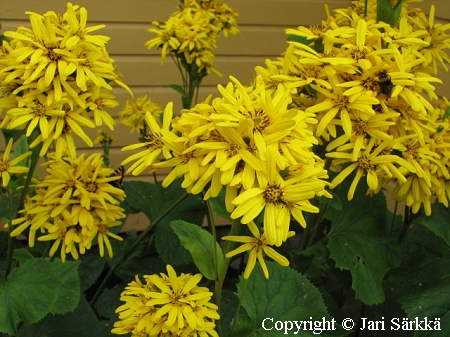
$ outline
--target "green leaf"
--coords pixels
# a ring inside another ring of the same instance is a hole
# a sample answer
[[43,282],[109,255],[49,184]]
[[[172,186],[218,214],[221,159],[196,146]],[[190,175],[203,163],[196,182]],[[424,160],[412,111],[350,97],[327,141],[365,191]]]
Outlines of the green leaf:
[[260,336],[260,332],[259,331],[255,332],[254,322],[252,322],[251,318],[247,315],[245,313],[241,313],[238,317],[238,319],[232,321],[230,329],[232,330],[232,334],[225,335],[225,336],[236,337],[245,337]]
[[416,331],[414,336],[450,336],[450,249],[444,241],[428,229],[422,226],[414,225],[408,232],[403,242],[402,249],[403,260],[401,266],[390,273],[389,282],[389,286],[405,311],[409,319],[414,319],[417,317],[422,320],[425,316],[429,320],[440,317],[441,331],[437,332],[431,331]]
[[76,270],[79,262],[67,262],[64,264],[56,260],[50,263],[49,259],[35,258],[26,261],[12,272],[7,279],[1,278],[0,285],[0,332],[4,332],[12,335],[17,333],[17,325],[21,322],[28,324],[32,324],[38,321],[51,312],[58,313],[65,313],[74,309],[78,302],[80,294],[78,276]]
[[418,225],[422,225],[426,227],[430,230],[435,234],[444,240],[447,245],[450,246],[450,227],[449,223],[450,215],[450,210],[442,204],[436,201],[432,205],[432,212],[431,216],[428,216],[422,212],[413,220],[413,224]]
[[33,257],[33,256],[28,249],[24,248],[16,249],[18,248],[16,248],[13,253],[13,258],[19,262],[19,264],[22,264],[30,259],[34,258]]
[[[29,151],[28,142],[27,138],[25,136],[21,136],[23,137],[20,137],[14,149],[14,151],[11,158],[15,158]],[[29,161],[28,157],[17,163],[17,165],[22,166],[27,166]]]
[[336,263],[336,267],[341,269],[350,270],[353,279],[352,288],[356,292],[355,296],[366,304],[372,305],[383,302],[385,298],[382,283],[386,273],[399,265],[401,261],[400,248],[397,237],[392,230],[399,226],[400,219],[387,210],[385,196],[381,193],[371,197],[366,195],[367,186],[361,181],[356,189],[354,197],[351,202],[342,196],[347,194],[351,178],[346,181],[337,187],[335,191],[343,201],[343,207],[341,211],[330,208],[327,209],[325,217],[332,221],[330,232],[327,236],[328,242],[327,247],[330,252],[330,256]]
[[[122,281],[127,283],[134,279],[136,274],[143,275],[147,275],[160,272],[166,272],[166,263],[162,262],[161,259],[154,256],[143,255],[142,257],[127,260],[117,269],[115,273]],[[185,253],[189,256],[188,252]]]
[[5,129],[0,129],[3,134],[4,137],[6,142],[11,138],[13,138],[14,143],[16,141],[25,134],[26,130],[21,130],[11,129],[13,130]]
[[450,106],[447,106],[445,110],[445,112],[443,118],[446,119],[450,117]]
[[7,195],[3,195],[5,196],[0,197],[0,220],[1,218],[4,222],[8,222],[8,221],[10,217],[10,203],[8,198]]
[[46,286],[57,294],[56,300],[49,313],[56,314],[64,314],[74,310],[77,306],[79,302],[81,293],[80,288],[80,280],[78,276],[78,267],[82,261],[66,261],[64,264],[60,259],[56,259],[50,262],[57,276],[57,281],[55,282],[57,286],[52,288],[49,284]]
[[101,274],[106,263],[105,259],[99,256],[98,252],[90,250],[83,255],[81,259],[81,263],[78,270],[79,276],[80,281],[81,281],[80,285],[81,291],[86,291],[96,282],[98,278]]
[[[0,286],[0,331],[12,335],[17,335],[17,325],[22,321],[26,323],[34,323],[46,316],[50,311],[53,304],[56,300],[57,295],[53,288],[48,286],[55,282],[57,274],[48,261],[41,259],[33,259],[26,262],[11,273],[6,281],[5,278]],[[33,291],[30,291],[30,285],[33,285]]]
[[393,0],[377,0],[377,21],[380,22],[380,21],[388,23],[391,27],[395,27],[401,12],[402,6],[407,0],[398,0],[396,5],[393,7]]
[[230,324],[236,314],[236,311],[239,305],[239,300],[234,292],[223,288],[222,292],[222,296],[220,304],[220,319],[218,323],[221,327],[221,331],[223,336],[228,336],[228,331],[230,327]]
[[218,196],[217,197],[208,199],[211,205],[212,209],[214,213],[215,214],[227,220],[231,223],[233,221],[230,216],[230,213],[226,210],[225,201],[225,190],[223,187],[222,189]]
[[334,262],[329,258],[329,252],[325,245],[320,241],[318,241],[313,245],[306,249],[295,254],[294,259],[296,269],[309,278],[321,277],[322,276],[326,277],[329,272],[330,267],[330,262]]
[[172,84],[167,84],[169,85],[164,85],[167,87],[172,89],[178,93],[182,96],[186,96],[186,94],[184,90],[180,85]]
[[95,309],[99,317],[103,319],[108,322],[112,326],[118,319],[118,315],[115,311],[119,306],[124,303],[120,300],[120,296],[124,289],[126,285],[116,285],[110,289],[104,289],[101,294],[96,303]]
[[207,278],[211,280],[216,280],[222,265],[224,258],[222,251],[219,245],[208,231],[198,226],[181,220],[171,221],[171,226],[180,239],[182,245],[190,252],[194,262],[201,273]]
[[[330,316],[324,304],[320,292],[311,284],[307,278],[288,267],[283,267],[274,262],[268,261],[267,266],[270,273],[270,279],[265,279],[261,267],[256,266],[247,282],[241,276],[238,286],[238,296],[252,323],[252,333],[245,335],[252,336],[285,336],[285,330],[278,331],[273,327],[276,321],[318,321],[327,320],[330,329],[335,328],[335,330],[321,331],[320,336],[343,336],[349,333],[340,329],[340,324]],[[316,335],[310,330],[297,330],[294,324],[293,330],[287,331],[288,335],[309,336]],[[236,325],[240,326],[242,320],[247,321],[246,315],[239,315],[236,320]],[[234,329],[230,336],[235,336]],[[240,327],[237,331],[243,331]]]
[[305,37],[296,35],[289,35],[286,39],[287,41],[291,41],[299,43],[307,46],[311,45],[313,41],[309,40]]
[[328,191],[332,196],[332,198],[329,198],[322,196],[318,198],[319,202],[319,209],[324,209],[325,205],[327,205],[332,208],[339,211],[342,210],[342,203],[341,198],[337,194],[332,191]]
[[188,251],[180,243],[179,239],[171,226],[163,225],[157,227],[155,234],[155,245],[157,250],[160,257],[165,263],[170,264],[174,266],[179,265],[186,263],[192,262],[192,258]]
[[[206,214],[206,207],[199,197],[194,195],[188,195],[179,205],[167,214],[157,226],[155,237],[155,244],[160,257],[167,263],[174,265],[185,263],[190,261],[190,257],[187,251],[180,245],[177,237],[170,226],[171,220],[185,220],[194,223],[202,224],[204,218]],[[147,182],[137,181],[124,182],[124,186],[127,191],[127,196],[126,203],[143,212],[152,222],[163,214],[178,200],[187,193],[180,185],[182,180],[176,179],[169,187],[164,188],[159,184],[152,184]]]
[[93,337],[105,337],[109,335],[107,332],[111,327],[105,328],[98,320],[94,312],[83,296],[79,303],[79,304],[73,312],[62,315],[50,315],[38,323],[31,325],[27,325],[20,329],[19,337]]

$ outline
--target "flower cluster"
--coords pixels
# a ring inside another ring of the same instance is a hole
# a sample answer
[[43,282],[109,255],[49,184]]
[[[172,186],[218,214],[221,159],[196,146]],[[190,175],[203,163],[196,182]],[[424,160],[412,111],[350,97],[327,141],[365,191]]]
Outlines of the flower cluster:
[[[225,257],[230,258],[244,252],[250,251],[245,270],[243,275],[244,279],[248,279],[256,264],[256,261],[258,261],[263,271],[264,275],[268,280],[269,276],[269,272],[266,264],[264,260],[264,255],[269,256],[279,264],[283,266],[289,266],[289,260],[280,254],[271,247],[270,246],[264,234],[262,234],[254,222],[252,221],[247,224],[252,236],[225,236],[221,238],[224,240],[243,243],[241,246],[227,253]],[[295,232],[292,231],[288,233],[288,237],[294,236]]]
[[309,128],[316,123],[314,115],[301,110],[287,107],[291,102],[291,95],[282,85],[272,92],[265,90],[264,85],[256,83],[253,87],[244,87],[237,79],[232,78],[233,83],[229,83],[226,87],[218,86],[222,97],[208,100],[189,109],[183,110],[181,116],[173,118],[171,103],[165,108],[162,127],[149,112],[145,116],[149,132],[144,143],[129,145],[122,149],[126,151],[146,147],[143,151],[133,154],[122,162],[123,165],[135,161],[128,169],[134,175],[163,168],[173,168],[161,184],[166,187],[178,177],[183,177],[182,187],[192,194],[204,193],[204,199],[218,196],[222,188],[225,187],[227,209],[233,218],[241,218],[241,223],[248,224],[264,211],[264,232],[269,244],[279,246],[288,238],[291,215],[305,228],[306,224],[302,211],[315,212],[319,210],[308,201],[318,195],[330,196],[324,189],[326,184],[324,180],[327,176],[323,163],[312,151],[312,146],[317,142]]
[[26,129],[26,137],[30,136],[34,130],[39,130],[39,134],[31,145],[32,147],[42,143],[41,155],[45,154],[54,140],[56,141],[56,158],[61,158],[68,151],[71,158],[76,156],[75,145],[72,135],[76,133],[87,145],[92,146],[92,141],[83,130],[83,126],[91,128],[104,124],[113,130],[115,122],[106,110],[118,105],[112,92],[111,81],[129,90],[121,81],[115,71],[114,63],[104,47],[110,38],[100,35],[91,35],[91,33],[103,27],[103,24],[87,28],[87,12],[85,8],[68,3],[66,12],[60,16],[51,10],[42,15],[28,11],[32,28],[21,27],[15,32],[10,31],[3,34],[9,38],[10,42],[4,41],[0,53],[0,79],[2,95],[0,99],[0,108],[8,109],[0,127],[11,129],[15,128]]
[[130,334],[134,337],[173,336],[200,336],[205,337],[210,336],[219,337],[215,329],[215,320],[219,320],[218,307],[210,302],[212,295],[208,288],[197,286],[203,275],[182,274],[178,276],[172,267],[167,265],[167,274],[153,275],[144,275],[144,284],[136,274],[135,281],[130,282],[121,295],[121,301],[126,302],[115,310],[119,313],[119,321],[115,323],[111,333],[116,334]]
[[153,22],[156,28],[150,28],[149,32],[155,33],[157,36],[146,43],[147,48],[151,49],[155,47],[161,48],[161,64],[163,64],[165,59],[169,54],[174,53],[177,57],[181,59],[183,64],[195,64],[198,73],[205,74],[212,72],[219,74],[213,67],[215,56],[214,51],[219,34],[221,31],[226,37],[229,33],[234,35],[239,33],[236,21],[237,14],[231,7],[219,0],[187,0],[182,2],[177,11],[172,14],[168,20],[163,23]]
[[147,95],[144,95],[139,97],[133,101],[127,100],[124,107],[119,113],[119,118],[122,124],[131,128],[131,132],[137,131],[141,135],[146,135],[146,125],[144,121],[146,111],[149,111],[154,117],[158,119],[160,114],[162,113],[163,109],[159,104],[149,99]]
[[109,231],[113,227],[121,225],[120,219],[125,218],[124,209],[119,206],[120,202],[124,200],[125,194],[123,190],[114,186],[113,182],[120,177],[111,176],[113,170],[103,167],[103,161],[100,154],[94,154],[86,158],[84,154],[76,158],[66,157],[61,160],[52,159],[44,164],[48,174],[44,179],[35,182],[35,196],[27,197],[24,208],[19,212],[23,215],[12,221],[12,225],[16,226],[10,236],[16,236],[29,228],[28,238],[30,247],[34,246],[36,235],[39,235],[37,241],[54,241],[49,253],[52,257],[60,246],[61,261],[65,260],[66,254],[70,253],[74,259],[78,259],[79,254],[84,254],[86,250],[90,249],[95,238],[97,238],[101,257],[104,255],[105,245],[110,257],[114,254],[108,236],[121,241],[123,238]]
[[18,165],[29,156],[31,155],[31,151],[21,154],[14,158],[10,159],[10,155],[14,139],[10,138],[7,145],[2,157],[0,160],[0,176],[1,180],[0,182],[0,186],[6,187],[9,183],[11,179],[10,174],[20,175],[29,171],[29,167]]
[[397,25],[393,27],[383,22],[376,22],[376,1],[369,1],[368,14],[363,16],[365,1],[354,1],[352,8],[336,10],[335,16],[329,15],[321,26],[305,27],[287,30],[290,42],[285,54],[275,61],[266,61],[266,67],[257,67],[256,71],[263,78],[267,88],[273,88],[281,82],[291,90],[294,105],[317,115],[318,124],[314,126],[314,133],[326,150],[326,157],[332,159],[331,168],[341,169],[330,184],[336,186],[352,173],[356,173],[348,193],[348,199],[352,199],[356,187],[361,178],[366,177],[370,193],[377,193],[387,181],[395,183],[393,198],[405,202],[416,213],[422,204],[427,214],[431,212],[431,197],[438,194],[441,201],[449,198],[449,150],[446,106],[437,107],[437,96],[433,84],[442,82],[431,74],[436,74],[438,62],[444,67],[450,60],[445,50],[450,45],[450,36],[446,32],[450,26],[434,23],[434,5],[428,17],[419,9],[404,5]]

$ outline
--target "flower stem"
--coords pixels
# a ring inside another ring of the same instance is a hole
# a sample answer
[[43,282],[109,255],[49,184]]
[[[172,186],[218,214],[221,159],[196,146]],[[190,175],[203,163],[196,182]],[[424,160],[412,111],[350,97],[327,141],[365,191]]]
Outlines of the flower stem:
[[[12,220],[17,218],[20,211],[23,209],[26,197],[28,193],[33,175],[40,157],[39,155],[42,145],[42,143],[36,147],[32,151],[30,165],[28,173],[22,191],[18,204],[17,209],[14,216],[12,216],[13,211],[12,198],[9,191],[8,193],[10,205],[10,215],[8,231],[8,247],[6,259],[5,272],[5,277],[7,277],[11,271],[11,268],[15,246],[15,238],[10,235],[12,231]],[[29,139],[29,144],[34,140],[36,136],[36,132],[33,132]],[[35,135],[35,137],[32,136]]]
[[246,291],[248,284],[248,279],[244,279],[244,283],[241,294],[240,293],[239,300],[235,315],[234,317],[232,326],[231,326],[229,331],[229,335],[232,335],[233,329],[234,331],[235,324],[237,320],[238,314],[239,316],[240,309],[242,305],[242,300]]
[[406,236],[407,232],[407,231],[411,223],[411,207],[405,205],[404,216],[402,230],[400,236],[400,241],[401,243]]
[[394,229],[395,220],[397,213],[398,205],[398,201],[395,201],[393,214],[392,219],[389,230],[389,232],[391,235]]
[[214,269],[216,273],[215,278],[217,281],[219,277],[218,272],[218,268],[217,253],[215,247],[215,246],[217,242],[217,233],[215,224],[213,211],[212,206],[209,199],[205,201],[208,210],[207,215],[208,226],[211,228],[212,240],[213,257],[214,261]]
[[122,251],[121,255],[105,276],[97,289],[90,302],[90,305],[93,306],[97,300],[106,284],[109,279],[126,259],[149,233],[150,233],[153,228],[160,222],[175,208],[190,195],[186,193],[175,201],[175,202],[156,219],[141,233],[133,244],[129,248]]
[[[322,232],[324,228],[322,224],[322,221],[323,217],[327,210],[329,204],[327,203],[320,212],[315,223],[314,224],[313,231],[309,238],[309,242],[307,247],[311,247],[316,241],[317,239],[317,235],[321,233]],[[318,229],[320,228],[321,230]]]
[[[230,258],[227,258],[226,255],[228,253],[234,249],[235,243],[230,241],[227,241],[224,260],[218,276],[218,278],[215,282],[215,287],[214,296],[216,305],[220,308],[221,293],[223,284],[230,262]],[[239,220],[233,219],[232,222],[230,231],[229,235],[233,236],[237,234],[238,230]]]

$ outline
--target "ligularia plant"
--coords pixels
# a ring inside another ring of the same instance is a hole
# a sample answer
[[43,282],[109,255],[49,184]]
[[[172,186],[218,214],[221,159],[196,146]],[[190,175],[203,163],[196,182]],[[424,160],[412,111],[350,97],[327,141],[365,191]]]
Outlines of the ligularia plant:
[[[221,76],[215,65],[218,37],[238,34],[237,11],[221,0],[183,0],[165,22],[152,22],[148,41],[141,48],[158,49],[161,65],[170,63],[180,72],[180,84],[166,85],[181,95],[182,110],[176,110],[173,102],[154,102],[151,91],[127,99],[121,107],[113,91],[118,85],[134,96],[115,68],[120,68],[107,53],[109,37],[97,34],[105,25],[88,25],[87,8],[68,3],[65,14],[27,12],[29,25],[3,34],[0,55],[0,127],[5,137],[5,148],[0,158],[0,218],[6,223],[0,237],[0,336],[106,336],[111,334],[138,337],[200,337],[257,336],[282,334],[352,336],[393,329],[405,336],[421,336],[424,328],[435,336],[449,336],[448,284],[450,265],[449,199],[450,193],[450,102],[435,89],[449,65],[450,25],[435,17],[440,10],[431,5],[428,15],[413,5],[418,1],[361,0],[331,12],[326,5],[324,20],[316,25],[286,29],[286,50],[277,58],[255,67],[254,77],[248,82],[232,73],[213,95],[198,95],[203,79],[212,73]],[[126,139],[120,153],[111,144],[122,136],[112,133],[118,120],[137,138]],[[77,148],[80,140],[89,147],[99,143],[102,152]],[[114,119],[110,109],[119,111]]]

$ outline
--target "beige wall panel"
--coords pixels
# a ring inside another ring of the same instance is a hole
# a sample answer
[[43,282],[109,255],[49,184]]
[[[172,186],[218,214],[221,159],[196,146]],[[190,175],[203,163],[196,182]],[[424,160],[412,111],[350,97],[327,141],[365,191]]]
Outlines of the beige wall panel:
[[[316,0],[312,1],[306,0],[230,0],[226,2],[240,14],[239,22],[243,24],[288,25],[311,24],[317,23],[317,15],[324,15],[324,8],[327,3],[333,8],[345,7],[349,5],[349,0]],[[153,21],[164,21],[176,8],[178,1],[172,0],[98,0],[92,1],[80,0],[71,2],[88,8],[89,21],[114,22],[134,22],[149,23]],[[66,8],[66,1],[58,0],[29,0],[25,1],[1,0],[0,5],[2,11],[1,18],[23,19],[25,10],[41,13],[51,10],[62,14]]]
[[[169,58],[163,67],[160,64],[160,56],[139,56],[119,55],[114,57],[116,63],[119,71],[124,75],[122,79],[128,86],[143,86],[148,85],[153,86],[158,85],[177,84],[181,84],[181,78],[175,65]],[[241,55],[239,56],[227,56],[217,57],[214,67],[225,75],[221,78],[214,74],[205,77],[202,83],[206,85],[225,84],[229,82],[228,76],[232,75],[238,78],[241,82],[246,83],[252,81],[254,74],[254,67],[257,65],[263,65],[266,57],[258,57]]]
[[429,13],[429,8],[430,10],[431,5],[434,5],[436,9],[435,16],[438,18],[450,20],[450,1],[448,0],[425,0],[421,3],[415,3],[411,5],[413,5],[422,8],[422,9],[425,13]]
[[[280,54],[286,47],[286,39],[285,28],[290,28],[293,26],[264,26],[244,26],[240,27],[241,33],[235,36],[230,36],[226,38],[221,36],[218,41],[218,47],[215,55],[273,55]],[[154,48],[148,51],[145,45],[146,41],[157,35],[146,30],[152,26],[148,24],[130,23],[108,23],[106,27],[97,31],[97,34],[109,36],[111,38],[107,45],[107,48],[110,55],[140,55],[144,56],[153,55],[160,55],[160,50]],[[20,20],[2,20],[1,22],[3,31],[14,31],[20,26],[30,27],[29,22]],[[262,43],[269,40],[271,44]],[[99,23],[91,23],[94,25]]]

